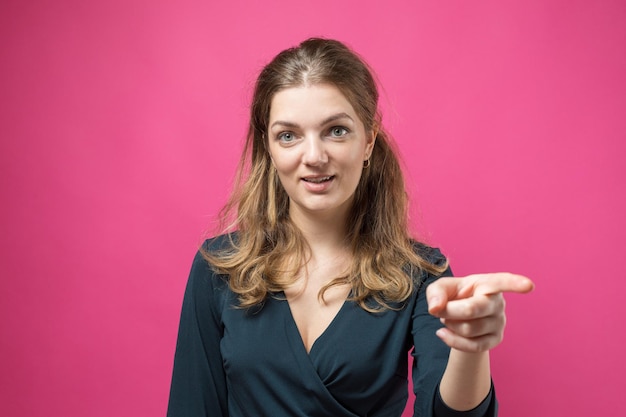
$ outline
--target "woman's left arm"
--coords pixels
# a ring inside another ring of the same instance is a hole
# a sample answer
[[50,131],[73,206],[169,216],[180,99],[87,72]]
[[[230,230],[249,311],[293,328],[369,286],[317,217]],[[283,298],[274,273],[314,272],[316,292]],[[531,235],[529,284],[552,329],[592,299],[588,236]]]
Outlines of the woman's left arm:
[[535,287],[531,280],[523,276],[507,273],[495,273],[491,274],[472,275],[461,278],[441,278],[428,286],[426,294],[428,303],[429,313],[440,318],[445,327],[437,330],[437,336],[452,349],[439,389],[442,400],[450,408],[461,411],[470,410],[478,406],[488,394],[491,388],[491,377],[489,359],[489,351],[502,341],[506,320],[503,292],[528,293]]

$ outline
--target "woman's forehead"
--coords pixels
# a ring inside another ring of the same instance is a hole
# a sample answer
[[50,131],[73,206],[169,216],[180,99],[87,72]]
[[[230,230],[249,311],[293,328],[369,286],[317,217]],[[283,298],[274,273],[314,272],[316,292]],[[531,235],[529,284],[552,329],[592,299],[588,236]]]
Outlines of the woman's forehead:
[[354,108],[348,99],[336,86],[329,84],[315,84],[306,86],[292,87],[281,90],[275,94],[271,101],[269,119],[269,127],[278,122],[286,125],[293,124],[323,124],[323,122],[342,117],[349,119],[356,123],[359,118]]

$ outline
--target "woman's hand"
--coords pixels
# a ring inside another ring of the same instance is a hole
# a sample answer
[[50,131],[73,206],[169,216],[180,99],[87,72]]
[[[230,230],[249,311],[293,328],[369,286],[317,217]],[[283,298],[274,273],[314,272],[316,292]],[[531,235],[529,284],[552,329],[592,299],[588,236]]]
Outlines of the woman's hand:
[[440,318],[445,327],[438,330],[437,335],[451,348],[466,352],[478,352],[487,351],[498,345],[502,340],[506,322],[503,292],[527,293],[535,289],[532,281],[524,276],[507,273],[490,273],[473,275],[460,278],[440,278],[429,286],[426,293],[430,314]]

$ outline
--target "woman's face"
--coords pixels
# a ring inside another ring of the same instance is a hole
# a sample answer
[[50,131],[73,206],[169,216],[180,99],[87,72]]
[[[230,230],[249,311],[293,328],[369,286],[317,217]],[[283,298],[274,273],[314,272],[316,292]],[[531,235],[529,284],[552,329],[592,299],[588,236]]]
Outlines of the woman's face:
[[362,173],[364,161],[369,158],[375,141],[375,134],[367,131],[352,106],[346,98],[335,86],[326,84],[284,89],[276,93],[271,102],[268,133],[268,145],[271,158],[280,180],[290,199],[290,213],[293,219],[299,216],[326,215],[346,215]]

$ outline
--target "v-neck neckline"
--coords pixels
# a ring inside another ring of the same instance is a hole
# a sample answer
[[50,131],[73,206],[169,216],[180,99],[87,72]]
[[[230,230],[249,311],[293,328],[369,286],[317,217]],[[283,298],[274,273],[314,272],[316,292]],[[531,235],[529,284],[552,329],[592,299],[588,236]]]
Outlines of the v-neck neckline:
[[308,351],[299,329],[294,316],[292,312],[290,304],[284,291],[280,291],[281,296],[280,299],[284,302],[292,329],[295,336],[299,340],[299,344],[307,356],[310,357],[316,346],[321,339],[323,339],[336,324],[335,324],[346,309],[352,295],[352,291],[351,289],[341,306],[329,323],[313,342],[309,350]]

